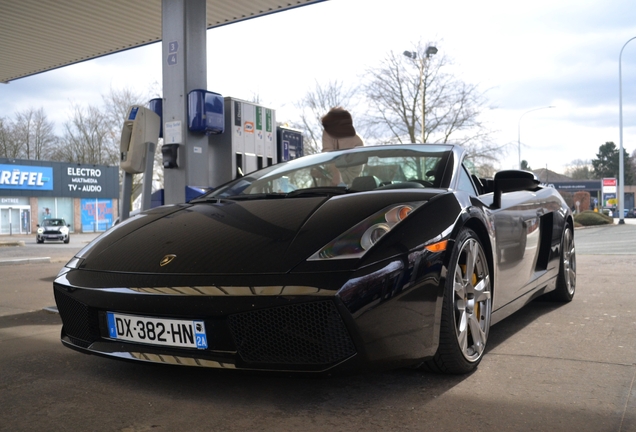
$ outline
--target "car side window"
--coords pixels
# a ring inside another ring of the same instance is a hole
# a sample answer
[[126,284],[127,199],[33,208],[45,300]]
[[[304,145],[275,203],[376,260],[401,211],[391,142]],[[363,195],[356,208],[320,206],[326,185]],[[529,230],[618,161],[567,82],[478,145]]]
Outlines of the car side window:
[[463,164],[460,170],[459,182],[458,183],[458,189],[466,192],[473,196],[478,196],[477,192],[473,183],[470,175]]

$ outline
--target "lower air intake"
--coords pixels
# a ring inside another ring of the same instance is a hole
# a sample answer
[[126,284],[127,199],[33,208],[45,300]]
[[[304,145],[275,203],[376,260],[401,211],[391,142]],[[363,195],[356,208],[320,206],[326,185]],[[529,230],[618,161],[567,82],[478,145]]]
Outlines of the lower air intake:
[[65,332],[73,343],[86,348],[99,338],[99,325],[96,313],[87,306],[69,296],[61,290],[55,288],[54,293],[55,299]]
[[355,347],[341,317],[332,301],[322,301],[284,306],[233,315],[229,316],[228,321],[240,355],[244,361],[254,363],[264,363],[310,365],[332,364],[345,359],[355,354]]

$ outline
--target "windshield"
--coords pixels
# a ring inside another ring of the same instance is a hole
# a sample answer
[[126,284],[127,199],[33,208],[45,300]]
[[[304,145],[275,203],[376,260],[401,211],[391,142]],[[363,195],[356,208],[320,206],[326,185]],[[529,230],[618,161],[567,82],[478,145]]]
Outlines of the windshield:
[[349,192],[364,191],[382,188],[421,187],[440,187],[446,163],[450,153],[449,146],[419,145],[409,146],[386,146],[338,151],[317,154],[274,165],[239,178],[201,197],[202,199],[271,194],[287,195],[304,191],[315,191],[340,190],[344,193]]
[[64,226],[66,225],[64,221],[65,220],[57,219],[48,219],[43,221],[43,226]]

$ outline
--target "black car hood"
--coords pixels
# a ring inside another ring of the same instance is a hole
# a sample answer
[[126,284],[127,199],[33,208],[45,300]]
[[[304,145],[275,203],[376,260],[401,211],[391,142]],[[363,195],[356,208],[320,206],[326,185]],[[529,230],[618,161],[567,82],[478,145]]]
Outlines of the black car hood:
[[[99,271],[166,274],[230,274],[287,273],[336,237],[373,213],[393,203],[426,200],[434,193],[399,192],[342,195],[334,197],[299,197],[295,198],[208,202],[159,208],[132,218],[102,235],[77,255],[82,258],[81,269]],[[356,260],[338,260],[336,266],[352,268]],[[175,255],[170,264],[160,265],[167,255]]]

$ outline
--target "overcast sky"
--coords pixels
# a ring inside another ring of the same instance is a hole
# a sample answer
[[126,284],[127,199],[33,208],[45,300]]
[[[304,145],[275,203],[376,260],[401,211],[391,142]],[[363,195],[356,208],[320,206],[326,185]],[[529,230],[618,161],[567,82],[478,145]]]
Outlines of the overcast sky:
[[[277,110],[277,121],[294,118],[293,103],[304,95],[316,83],[337,79],[354,85],[367,68],[374,67],[392,50],[399,53],[412,48],[416,41],[438,41],[437,48],[453,60],[454,73],[485,91],[491,108],[484,117],[495,131],[496,143],[509,145],[507,154],[502,154],[499,167],[503,169],[516,168],[520,124],[521,158],[527,160],[532,168],[547,168],[560,172],[574,159],[594,159],[600,145],[609,140],[619,144],[619,96],[618,67],[620,50],[629,39],[636,36],[636,9],[632,0],[535,0],[529,3],[492,0],[448,0],[441,2],[418,0],[332,0],[230,25],[208,31],[208,90],[247,100],[257,93],[264,104]],[[8,116],[19,110],[42,107],[59,129],[68,117],[71,104],[98,104],[111,87],[147,91],[161,82],[161,44],[154,44],[0,85],[0,116]],[[622,55],[624,134],[624,147],[631,154],[636,148],[636,40],[628,44]],[[527,112],[547,105],[555,108]]]

